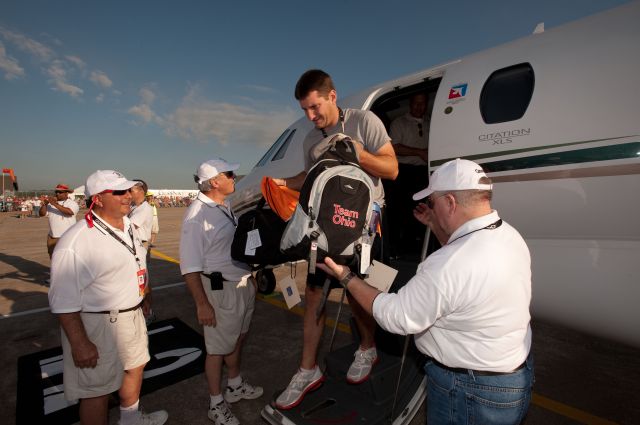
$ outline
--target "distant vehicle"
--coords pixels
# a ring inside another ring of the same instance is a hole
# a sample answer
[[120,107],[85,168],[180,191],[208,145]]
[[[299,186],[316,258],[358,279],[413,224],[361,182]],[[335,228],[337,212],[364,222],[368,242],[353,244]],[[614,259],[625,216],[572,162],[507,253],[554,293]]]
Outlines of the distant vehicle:
[[[459,157],[480,163],[495,183],[494,205],[502,217],[521,232],[531,250],[533,283],[532,312],[535,318],[560,324],[570,328],[640,347],[640,310],[637,305],[640,295],[638,264],[640,260],[640,118],[640,86],[637,81],[640,70],[640,2],[634,2],[543,32],[538,31],[527,37],[407,76],[378,85],[337,102],[342,107],[372,110],[387,124],[408,110],[408,97],[418,92],[427,93],[430,100],[429,165],[431,172],[444,162]],[[231,202],[239,213],[255,205],[260,196],[260,178],[265,175],[280,177],[293,176],[303,169],[302,141],[313,125],[303,117],[286,129],[255,167],[238,185]],[[272,423],[295,423],[272,419],[287,412],[275,412],[266,419]],[[429,241],[425,240],[424,254],[428,254]]]

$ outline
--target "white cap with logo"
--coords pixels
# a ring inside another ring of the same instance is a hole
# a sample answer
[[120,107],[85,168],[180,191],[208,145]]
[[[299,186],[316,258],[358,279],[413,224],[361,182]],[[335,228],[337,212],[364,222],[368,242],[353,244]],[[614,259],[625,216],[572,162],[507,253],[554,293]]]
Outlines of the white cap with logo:
[[487,177],[481,166],[471,161],[458,158],[444,164],[433,173],[430,178],[429,186],[413,195],[413,200],[420,200],[425,198],[435,192],[465,190],[492,190],[492,184],[481,184],[479,181],[481,177]]
[[88,177],[85,184],[85,195],[87,198],[105,191],[106,190],[124,190],[129,189],[134,186],[137,182],[127,180],[125,176],[118,171],[110,170],[97,170]]
[[196,177],[199,184],[216,176],[221,173],[229,171],[234,171],[239,168],[239,164],[233,164],[228,162],[221,158],[218,158],[210,160],[204,162],[198,167]]

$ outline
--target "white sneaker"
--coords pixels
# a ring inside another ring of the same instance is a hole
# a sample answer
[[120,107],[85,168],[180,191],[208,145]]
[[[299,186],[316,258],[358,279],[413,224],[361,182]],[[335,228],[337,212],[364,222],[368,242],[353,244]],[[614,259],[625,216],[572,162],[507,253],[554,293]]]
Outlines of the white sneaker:
[[299,370],[292,378],[288,386],[278,397],[275,402],[276,408],[283,410],[291,409],[299,404],[307,393],[319,387],[324,380],[324,376],[317,365],[312,372],[303,372]]
[[227,404],[224,400],[213,407],[209,409],[208,414],[208,418],[213,421],[215,425],[240,425],[240,423],[233,413],[232,413]]
[[375,347],[364,350],[358,349],[354,354],[355,358],[348,371],[347,376],[347,382],[353,384],[359,384],[367,380],[371,372],[373,365],[377,363],[378,359],[377,355],[377,351]]
[[227,386],[224,395],[224,399],[229,403],[234,403],[243,399],[252,400],[260,397],[263,393],[263,388],[258,386],[253,386],[246,381],[244,379],[239,386],[234,388]]
[[167,421],[168,417],[168,413],[164,410],[158,410],[160,411],[153,412],[148,414],[140,411],[140,415],[135,425],[163,425]]

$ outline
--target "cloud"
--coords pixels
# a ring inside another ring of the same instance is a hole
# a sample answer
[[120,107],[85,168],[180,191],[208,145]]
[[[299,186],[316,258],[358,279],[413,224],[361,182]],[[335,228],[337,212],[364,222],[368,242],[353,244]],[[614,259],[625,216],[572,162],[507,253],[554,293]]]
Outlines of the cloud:
[[268,147],[282,130],[297,118],[297,113],[290,108],[277,108],[272,105],[250,106],[239,105],[225,102],[216,102],[201,98],[197,94],[198,86],[191,89],[178,108],[167,116],[163,123],[166,134],[184,139],[204,142],[213,140],[225,146],[231,143],[241,143]]
[[24,77],[25,73],[24,69],[20,66],[17,60],[7,55],[4,45],[0,41],[0,69],[5,72],[5,79],[12,80],[17,78]]
[[273,88],[265,86],[246,84],[248,85],[244,85],[241,87],[245,88],[263,93],[269,93],[269,94],[278,92],[277,91],[277,90]]
[[77,67],[82,70],[85,69],[86,65],[86,64],[83,60],[76,56],[68,55],[64,57],[72,63]]
[[148,87],[143,87],[145,88],[140,89],[139,93],[142,99],[142,102],[146,104],[151,105],[155,100],[156,96],[152,89]]
[[77,98],[85,92],[80,88],[67,82],[67,72],[65,68],[65,62],[58,60],[54,60],[47,69],[46,72],[51,78],[49,81],[53,86],[52,90],[66,93],[75,98]]
[[0,27],[0,34],[8,41],[15,45],[20,49],[29,53],[36,57],[39,61],[47,62],[51,60],[56,56],[53,50],[41,43],[35,40],[18,33],[8,30],[3,27]]
[[113,83],[105,73],[101,71],[93,71],[90,76],[90,80],[98,86],[103,88],[107,88],[111,87]]
[[101,93],[95,98],[96,103],[102,103],[104,100],[104,95],[105,94]]
[[162,118],[153,111],[151,107],[156,97],[154,91],[149,87],[144,87],[138,91],[141,98],[141,103],[128,109],[128,113],[141,120],[145,124],[152,122],[152,121],[159,124],[162,122]]

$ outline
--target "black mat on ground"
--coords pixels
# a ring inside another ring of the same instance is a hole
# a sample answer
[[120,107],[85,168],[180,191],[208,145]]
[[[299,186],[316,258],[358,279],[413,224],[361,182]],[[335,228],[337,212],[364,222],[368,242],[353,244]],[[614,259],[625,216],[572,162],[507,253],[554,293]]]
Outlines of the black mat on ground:
[[[16,425],[40,423],[61,424],[70,424],[78,421],[78,405],[67,402],[64,398],[62,382],[62,347],[50,349],[23,356],[18,359],[18,373],[16,419]],[[154,322],[148,327],[149,347],[151,358],[145,369],[141,395],[147,394],[203,372],[204,368],[205,352],[203,337],[177,318]]]

